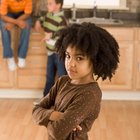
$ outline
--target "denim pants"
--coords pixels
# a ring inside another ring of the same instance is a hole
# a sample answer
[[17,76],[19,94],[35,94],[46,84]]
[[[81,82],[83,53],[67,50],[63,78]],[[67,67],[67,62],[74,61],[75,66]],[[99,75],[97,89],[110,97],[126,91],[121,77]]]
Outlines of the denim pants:
[[[20,39],[18,49],[18,57],[23,58],[25,58],[27,54],[29,41],[30,34],[30,30],[32,25],[31,26],[32,22],[31,17],[27,19],[26,22],[28,25],[28,27],[23,29],[21,29]],[[3,51],[3,57],[5,58],[9,58],[13,57],[13,52],[11,46],[11,32],[6,29],[5,28],[5,24],[7,23],[2,20],[0,20],[0,28],[2,37]],[[9,13],[6,15],[15,19],[22,15],[24,13],[22,12],[18,13]]]
[[59,77],[63,75],[66,75],[67,74],[65,68],[64,62],[60,60],[57,54],[56,53],[52,53],[54,54],[48,56],[47,68],[46,71],[47,69],[46,81],[44,90],[43,95],[44,96],[46,96],[51,88],[54,84],[55,83],[55,79],[56,75]]

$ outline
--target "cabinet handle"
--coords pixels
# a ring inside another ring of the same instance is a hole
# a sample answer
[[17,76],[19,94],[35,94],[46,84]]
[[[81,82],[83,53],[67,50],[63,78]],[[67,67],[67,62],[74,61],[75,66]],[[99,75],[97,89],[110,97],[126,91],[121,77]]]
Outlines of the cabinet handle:
[[37,61],[32,60],[31,59],[30,64],[41,64]]
[[30,48],[35,49],[40,49],[40,47],[38,46],[33,46]]
[[138,70],[140,73],[140,61],[138,64]]
[[31,80],[35,82],[42,82],[44,79],[41,77],[32,77]]
[[36,32],[32,32],[32,35],[40,35],[41,33]]

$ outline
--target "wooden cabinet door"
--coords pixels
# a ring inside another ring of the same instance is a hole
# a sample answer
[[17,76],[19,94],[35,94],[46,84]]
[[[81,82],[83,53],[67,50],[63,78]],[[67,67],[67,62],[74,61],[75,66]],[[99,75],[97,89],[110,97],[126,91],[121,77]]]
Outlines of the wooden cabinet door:
[[106,90],[107,89],[112,90],[116,89],[114,90],[128,90],[132,89],[132,82],[133,78],[132,80],[133,66],[133,43],[131,42],[119,42],[120,50],[120,62],[117,70],[116,71],[116,72],[111,81],[111,82],[108,80],[102,81],[100,82],[101,86],[101,88]]
[[140,90],[140,43],[139,41],[139,46],[137,46],[136,51],[136,89]]
[[138,31],[138,41],[136,43],[136,52],[135,50],[136,54],[136,64],[135,62],[136,66],[135,64],[136,68],[136,89],[139,90],[140,90],[140,28]]
[[29,89],[40,89],[44,88],[44,87],[46,80],[46,73],[47,55],[47,51],[42,41],[41,41],[44,36],[44,34],[41,34],[36,32],[32,29],[30,37],[29,48],[28,54],[26,60],[26,67],[23,69],[18,69],[17,86],[18,88]]
[[17,86],[18,88],[31,89],[40,89],[44,88],[44,87],[46,80],[46,72],[47,56],[45,55],[28,55],[27,58],[26,62],[27,62],[26,68],[22,69],[18,69]]
[[0,88],[10,88],[14,86],[15,84],[14,78],[15,74],[16,73],[8,70],[7,62],[4,58],[3,60],[3,48],[2,43],[1,39],[2,41],[1,36],[1,31],[0,34]]
[[44,38],[44,34],[42,33],[38,33],[32,29],[31,31],[30,38],[29,46],[28,55],[33,55],[31,54],[36,55],[47,55],[47,50],[45,44],[42,40]]
[[133,78],[132,73],[133,75],[133,60],[134,40],[134,32],[133,28],[124,28],[118,27],[114,28],[110,27],[111,28],[106,28],[114,37],[117,41],[119,45],[120,49],[120,62],[115,74],[111,80],[111,83],[108,79],[104,81],[101,81],[99,82],[102,88],[102,89],[109,90],[131,90],[132,88]]
[[46,69],[42,68],[32,68],[27,69],[20,69],[18,72],[17,82],[17,86],[18,88],[31,89],[43,89],[45,85],[46,79]]
[[14,78],[15,72],[11,71],[9,71],[7,67],[7,63],[6,60],[3,59],[2,55],[0,55],[0,88],[9,88],[14,87],[15,81],[14,83]]

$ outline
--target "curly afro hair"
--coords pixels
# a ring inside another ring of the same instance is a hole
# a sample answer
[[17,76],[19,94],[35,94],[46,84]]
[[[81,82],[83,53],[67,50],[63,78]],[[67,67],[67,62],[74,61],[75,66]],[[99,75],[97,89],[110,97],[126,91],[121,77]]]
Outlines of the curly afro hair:
[[70,46],[75,47],[80,50],[80,51],[91,59],[93,65],[94,71],[94,75],[98,76],[97,77],[96,81],[97,80],[100,78],[102,78],[102,80],[109,78],[110,81],[112,77],[115,73],[116,68],[117,69],[119,61],[119,48],[118,44],[112,35],[109,33],[104,29],[95,25],[96,24],[90,23],[83,23],[81,24],[73,24],[63,29],[59,32],[59,37],[56,43],[56,49],[58,53],[59,56],[64,60],[65,60],[65,53],[66,49]]

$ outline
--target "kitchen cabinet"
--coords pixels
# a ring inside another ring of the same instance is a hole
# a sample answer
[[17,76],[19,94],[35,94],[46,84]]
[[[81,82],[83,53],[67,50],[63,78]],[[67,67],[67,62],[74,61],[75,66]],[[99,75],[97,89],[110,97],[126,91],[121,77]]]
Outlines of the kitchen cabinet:
[[[12,88],[14,85],[14,79],[15,73],[13,72],[9,72],[8,68],[7,70],[7,64],[5,59],[4,61],[2,55],[0,55],[0,89],[1,87],[6,88]],[[1,51],[3,49],[0,49],[0,50]],[[1,44],[0,46],[1,47]]]
[[[7,68],[7,62],[4,58],[3,60],[3,50],[2,43],[1,39],[2,41],[1,32],[0,35],[0,89],[1,87],[6,88],[10,88],[14,87],[15,83],[14,76],[15,78],[15,72],[9,72],[9,70]],[[13,45],[14,40],[12,37],[13,42],[12,40],[12,47]],[[13,35],[13,32],[12,33]]]
[[[26,60],[26,67],[24,68],[17,68],[17,70],[15,71],[9,71],[8,69],[6,60],[2,58],[2,54],[3,48],[2,49],[1,35],[0,38],[0,79],[0,88],[11,88],[22,89],[20,88],[29,89],[40,89],[44,88],[44,86],[46,78],[46,73],[47,55],[47,51],[42,41],[41,41],[44,35],[36,32],[32,29],[30,39],[28,54]],[[14,50],[15,58],[17,62],[17,50],[20,31],[20,30],[16,28],[12,31],[12,47]],[[14,34],[16,34],[16,38],[13,37],[15,37]]]
[[[137,49],[136,54],[137,52],[136,56],[137,55],[136,68],[136,76],[137,74],[136,79],[136,89],[140,90],[140,46],[138,47],[137,45],[136,51]],[[139,43],[140,45],[140,42]]]
[[101,88],[105,90],[132,90],[132,84],[134,80],[133,69],[134,51],[134,37],[135,33],[133,28],[129,28],[113,27],[109,27],[111,28],[106,28],[114,37],[117,41],[119,45],[120,49],[120,62],[117,70],[111,81],[112,82],[108,81],[110,80],[100,81]]
[[41,41],[44,36],[43,34],[35,32],[32,28],[30,39],[28,54],[26,60],[27,64],[26,67],[22,69],[20,67],[17,71],[18,75],[17,76],[17,88],[25,88],[30,89],[28,88],[35,89],[40,89],[44,88],[45,83],[46,79],[46,73],[47,55],[47,51],[42,41]]
[[[138,27],[131,27],[133,28],[125,27],[102,27],[104,28],[110,32],[118,42],[120,47],[120,62],[115,74],[111,81],[107,80],[103,81],[99,79],[99,84],[103,90],[125,90],[129,91],[140,90],[140,28]],[[44,35],[36,32],[32,29],[30,39],[28,54],[26,59],[27,63],[26,67],[21,69],[22,68],[17,68],[17,70],[13,72],[12,72],[8,70],[6,61],[2,57],[2,50],[3,52],[1,41],[1,35],[0,38],[0,88],[5,88],[26,89],[40,89],[44,88],[46,77],[47,52],[46,48],[44,46],[43,42],[41,42],[41,38],[42,39]],[[14,49],[15,55],[17,49],[18,39],[16,35],[16,38],[12,38],[12,45],[16,48]],[[12,36],[14,36],[14,34],[19,34],[19,31],[15,31]]]
[[136,42],[135,46],[136,44],[135,53],[135,60],[136,60],[134,64],[135,64],[136,70],[135,68],[136,76],[136,85],[135,83],[136,87],[135,85],[136,90],[140,90],[140,29],[137,30],[136,28],[137,36],[136,35],[137,39]]

